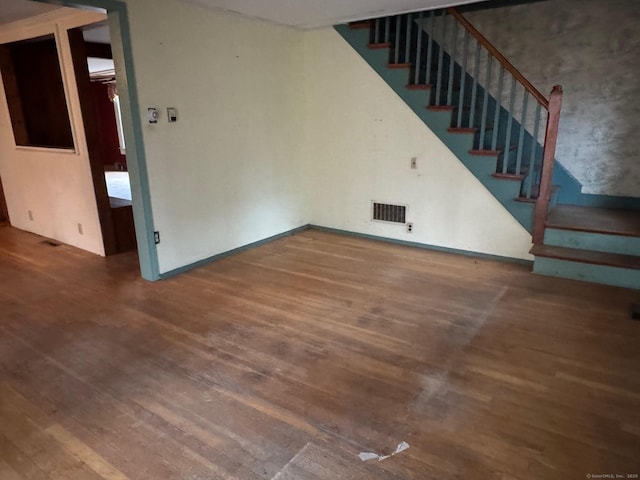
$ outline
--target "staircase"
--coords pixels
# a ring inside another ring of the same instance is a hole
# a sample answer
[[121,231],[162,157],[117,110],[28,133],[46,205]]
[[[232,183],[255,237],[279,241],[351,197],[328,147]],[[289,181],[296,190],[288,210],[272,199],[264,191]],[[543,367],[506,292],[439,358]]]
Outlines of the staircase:
[[533,246],[530,253],[535,254],[534,273],[632,288],[640,288],[640,216],[638,211],[631,210],[611,209],[566,205],[557,205],[551,211],[546,220],[543,244]]
[[[454,8],[398,15],[334,27],[494,196],[533,237],[534,272],[550,275],[640,289],[640,228],[637,224],[640,199],[581,194],[581,185],[554,159],[563,88],[556,86],[547,99],[485,38]],[[637,210],[619,210],[630,206]]]

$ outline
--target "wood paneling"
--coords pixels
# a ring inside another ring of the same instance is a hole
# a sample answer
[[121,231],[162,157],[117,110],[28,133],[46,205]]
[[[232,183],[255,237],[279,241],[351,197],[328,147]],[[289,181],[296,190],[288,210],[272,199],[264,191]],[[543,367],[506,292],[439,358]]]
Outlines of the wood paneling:
[[[0,470],[1,478],[116,479],[406,479],[533,479],[586,478],[586,474],[637,474],[640,445],[640,323],[629,320],[629,306],[638,297],[635,291],[531,275],[525,266],[459,256],[307,230],[156,284],[140,280],[134,253],[102,259],[66,246],[50,247],[38,237],[6,227],[0,229]],[[406,452],[382,462],[362,463],[356,455],[362,451],[389,453],[403,439],[412,446]]]
[[[3,81],[8,94],[8,104],[13,125],[16,144],[21,145],[60,148],[74,148],[74,145],[55,39],[48,36],[30,40],[12,43],[4,46],[0,66],[3,70]],[[4,79],[5,70],[8,78]]]
[[85,45],[87,56],[90,57],[108,59],[112,59],[113,57],[111,46],[109,44],[105,44],[93,42],[85,42]]
[[0,46],[0,69],[8,107],[10,113],[14,136],[15,143],[18,145],[29,145],[29,138],[26,126],[20,92],[18,86],[18,82],[11,53],[11,49],[9,45],[4,44]]
[[109,197],[112,216],[116,238],[117,246],[117,252],[126,252],[137,248],[135,228],[132,205],[132,201]]
[[106,256],[117,252],[117,242],[105,179],[99,125],[93,100],[92,90],[88,68],[85,44],[81,28],[68,30],[68,34],[75,76],[85,133],[87,147],[102,234]]

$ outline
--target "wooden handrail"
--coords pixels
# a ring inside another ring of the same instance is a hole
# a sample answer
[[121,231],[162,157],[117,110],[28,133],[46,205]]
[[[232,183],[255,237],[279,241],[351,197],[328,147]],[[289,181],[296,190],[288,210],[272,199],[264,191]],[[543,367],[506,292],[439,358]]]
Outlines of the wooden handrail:
[[467,31],[500,62],[500,64],[516,78],[523,86],[545,109],[549,110],[549,102],[524,76],[517,68],[513,66],[499,50],[494,46],[465,18],[454,8],[452,7],[447,9],[448,13],[452,15],[458,22],[462,24]]
[[534,213],[533,238],[533,244],[538,245],[543,244],[544,238],[545,226],[548,213],[548,207],[550,199],[552,178],[558,133],[560,113],[562,102],[563,91],[561,86],[555,85],[550,95],[543,156],[542,170],[538,197],[536,201]]

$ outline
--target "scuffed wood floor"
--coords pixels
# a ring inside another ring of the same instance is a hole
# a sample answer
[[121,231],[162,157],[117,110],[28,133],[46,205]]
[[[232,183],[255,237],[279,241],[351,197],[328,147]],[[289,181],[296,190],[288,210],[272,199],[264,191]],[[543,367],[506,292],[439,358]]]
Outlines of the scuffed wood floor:
[[[0,233],[0,479],[275,479],[279,480],[356,479],[583,479],[588,474],[640,474],[640,323],[629,319],[629,305],[640,300],[640,292],[531,275],[527,266],[463,257],[341,236],[310,230],[245,252],[169,280],[151,283],[139,279],[134,254],[102,259],[66,246],[52,247],[35,236],[3,226]],[[390,453],[402,440],[411,444],[408,450],[382,462],[361,462],[356,455],[363,451]]]

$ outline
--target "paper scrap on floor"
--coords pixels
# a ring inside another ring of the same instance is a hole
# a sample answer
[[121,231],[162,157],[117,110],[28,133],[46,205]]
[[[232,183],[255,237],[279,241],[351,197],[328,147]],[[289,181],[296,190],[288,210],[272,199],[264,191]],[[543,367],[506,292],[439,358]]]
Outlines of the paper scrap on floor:
[[375,460],[382,461],[386,459],[396,455],[408,449],[410,446],[407,442],[403,441],[397,446],[394,452],[389,455],[379,455],[375,453],[371,452],[361,452],[358,457],[363,461]]

